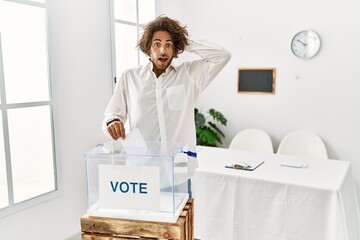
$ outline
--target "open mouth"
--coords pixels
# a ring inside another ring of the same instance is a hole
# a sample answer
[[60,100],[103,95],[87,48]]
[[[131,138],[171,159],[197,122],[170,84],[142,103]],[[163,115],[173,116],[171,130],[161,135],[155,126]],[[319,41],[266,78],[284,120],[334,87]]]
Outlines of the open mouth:
[[169,59],[166,57],[159,57],[158,60],[163,63],[164,63]]

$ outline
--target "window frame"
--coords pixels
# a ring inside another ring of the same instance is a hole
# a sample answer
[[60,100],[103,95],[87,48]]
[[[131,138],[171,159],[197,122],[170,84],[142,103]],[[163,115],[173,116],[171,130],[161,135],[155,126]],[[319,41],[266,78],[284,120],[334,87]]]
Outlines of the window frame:
[[[53,106],[51,82],[50,61],[50,49],[48,16],[47,3],[36,2],[28,0],[2,0],[5,1],[36,7],[44,8],[46,15],[45,23],[46,33],[45,45],[47,53],[47,65],[46,67],[48,71],[48,88],[49,100],[45,101],[18,103],[6,103],[5,79],[4,74],[2,49],[1,40],[1,32],[0,35],[0,91],[1,101],[0,108],[2,115],[2,125],[3,131],[5,159],[8,199],[8,205],[0,209],[0,218],[10,215],[36,205],[50,200],[61,195],[63,191],[60,176],[60,164],[56,157],[54,123]],[[53,161],[54,189],[50,191],[16,203],[14,201],[14,195],[11,158],[10,153],[9,127],[7,111],[11,109],[34,107],[38,107],[41,106],[48,106],[49,108],[52,143],[51,142],[53,157],[51,160]]]
[[[135,0],[136,2],[136,23],[123,20],[115,19],[114,12],[114,1],[117,1],[115,0],[109,0],[109,10],[110,32],[110,37],[111,59],[111,65],[112,79],[113,77],[112,84],[114,90],[116,83],[118,74],[116,68],[116,49],[115,28],[115,24],[118,23],[130,26],[133,26],[137,28],[137,41],[139,41],[140,35],[140,30],[141,24],[139,21],[139,0]],[[142,54],[138,48],[137,50],[137,65],[140,66],[141,62],[141,58],[140,54]],[[157,14],[156,11],[156,0],[154,0],[154,5],[155,13],[154,11],[155,18]]]

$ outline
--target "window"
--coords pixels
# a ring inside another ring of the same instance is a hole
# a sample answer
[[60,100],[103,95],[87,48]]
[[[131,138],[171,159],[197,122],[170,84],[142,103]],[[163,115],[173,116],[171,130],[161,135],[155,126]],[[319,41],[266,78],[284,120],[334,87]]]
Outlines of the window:
[[141,34],[141,25],[147,23],[155,18],[155,0],[110,0],[111,11],[112,35],[112,49],[113,77],[117,76],[122,73],[126,69],[144,64],[148,61],[148,57],[136,48],[137,43]]
[[0,128],[0,216],[6,215],[50,198],[57,188],[52,115],[52,104],[51,100],[47,40],[47,12],[45,0],[18,0],[14,1],[8,0],[0,0],[0,99],[1,103]]

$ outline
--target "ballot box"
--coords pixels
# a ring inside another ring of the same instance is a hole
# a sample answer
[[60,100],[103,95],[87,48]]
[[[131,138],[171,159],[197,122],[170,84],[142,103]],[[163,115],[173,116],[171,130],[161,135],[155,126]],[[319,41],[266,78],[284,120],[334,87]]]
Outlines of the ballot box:
[[189,198],[188,192],[187,173],[187,144],[175,142],[145,142],[145,145],[125,147],[118,143],[101,144],[87,152],[84,155],[86,165],[88,206],[87,214],[90,216],[125,219],[164,222],[176,222]]

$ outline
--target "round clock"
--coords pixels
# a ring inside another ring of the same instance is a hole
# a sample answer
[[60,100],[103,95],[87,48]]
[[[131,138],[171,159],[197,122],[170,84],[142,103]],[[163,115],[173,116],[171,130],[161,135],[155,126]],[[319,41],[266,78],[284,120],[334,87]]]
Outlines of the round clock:
[[296,56],[303,59],[309,59],[315,56],[318,52],[320,48],[321,41],[319,36],[315,31],[307,30],[306,31],[302,31],[296,34],[293,38],[291,42],[291,49],[295,56]]

